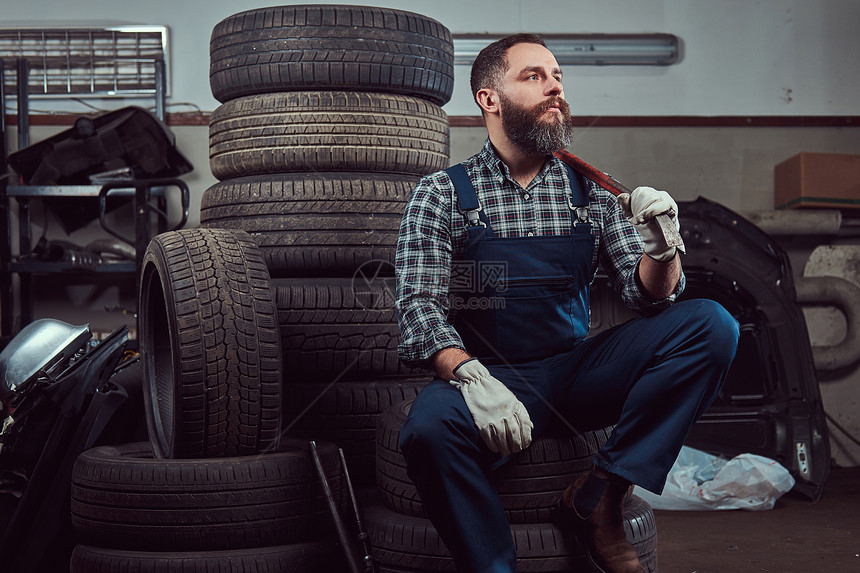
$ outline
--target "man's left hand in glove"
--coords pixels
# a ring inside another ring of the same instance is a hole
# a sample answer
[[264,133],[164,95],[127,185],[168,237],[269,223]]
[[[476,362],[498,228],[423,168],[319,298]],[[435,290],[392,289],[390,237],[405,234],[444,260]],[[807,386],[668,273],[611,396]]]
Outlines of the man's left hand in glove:
[[459,364],[453,371],[454,377],[449,382],[461,391],[481,437],[490,450],[505,456],[518,452],[528,447],[531,442],[531,434],[533,424],[524,405],[503,383],[491,375],[489,371],[475,358],[470,358]]
[[664,234],[654,217],[666,214],[674,224],[677,231],[680,229],[677,204],[667,192],[648,187],[638,187],[631,193],[623,193],[617,196],[617,200],[625,216],[642,236],[644,244],[644,252],[650,257],[661,262],[671,261],[676,255],[676,247],[668,245]]

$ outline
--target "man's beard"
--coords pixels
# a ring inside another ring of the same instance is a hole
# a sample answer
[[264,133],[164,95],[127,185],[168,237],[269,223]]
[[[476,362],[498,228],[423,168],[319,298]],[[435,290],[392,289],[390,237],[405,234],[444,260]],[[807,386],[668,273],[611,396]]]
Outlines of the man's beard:
[[[554,97],[544,102],[535,105],[530,108],[518,105],[500,93],[499,98],[502,105],[502,126],[505,133],[512,143],[524,154],[533,154],[548,155],[566,147],[570,144],[574,127],[568,104],[561,97]],[[558,106],[561,113],[561,121],[554,119],[548,121],[542,117],[549,108]]]

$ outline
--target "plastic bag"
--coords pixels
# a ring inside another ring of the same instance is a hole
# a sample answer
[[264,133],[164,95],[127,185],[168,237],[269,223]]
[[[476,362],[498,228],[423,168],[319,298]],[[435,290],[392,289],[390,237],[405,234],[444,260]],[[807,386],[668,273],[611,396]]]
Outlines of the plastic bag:
[[653,509],[680,510],[715,510],[742,509],[755,511],[773,509],[776,500],[793,487],[796,482],[788,470],[776,461],[754,454],[741,454],[729,460],[684,446],[670,472],[662,495],[656,495],[637,486],[633,492],[650,504]]

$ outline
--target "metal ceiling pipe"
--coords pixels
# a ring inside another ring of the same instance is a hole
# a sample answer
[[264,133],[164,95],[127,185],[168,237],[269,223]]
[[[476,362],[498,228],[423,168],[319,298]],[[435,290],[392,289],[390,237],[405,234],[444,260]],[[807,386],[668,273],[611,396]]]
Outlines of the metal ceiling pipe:
[[833,236],[838,234],[842,225],[842,215],[840,210],[820,209],[813,210],[777,210],[743,211],[737,212],[742,216],[770,235],[775,236],[809,235]]
[[803,306],[809,305],[832,306],[838,309],[845,315],[847,327],[845,337],[840,343],[830,346],[813,346],[812,351],[816,370],[834,370],[853,365],[860,360],[860,331],[857,327],[860,316],[860,288],[852,282],[838,277],[802,277],[795,281],[797,302]]

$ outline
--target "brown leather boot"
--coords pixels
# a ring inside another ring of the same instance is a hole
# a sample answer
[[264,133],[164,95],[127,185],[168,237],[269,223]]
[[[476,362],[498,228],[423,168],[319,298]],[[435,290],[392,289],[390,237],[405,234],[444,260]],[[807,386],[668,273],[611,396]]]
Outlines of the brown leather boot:
[[630,483],[619,477],[610,474],[607,479],[597,476],[594,468],[579,478],[564,491],[558,506],[558,525],[570,527],[579,537],[585,546],[589,563],[595,573],[648,573],[640,561],[633,545],[628,541],[623,525],[623,504],[628,492]]

